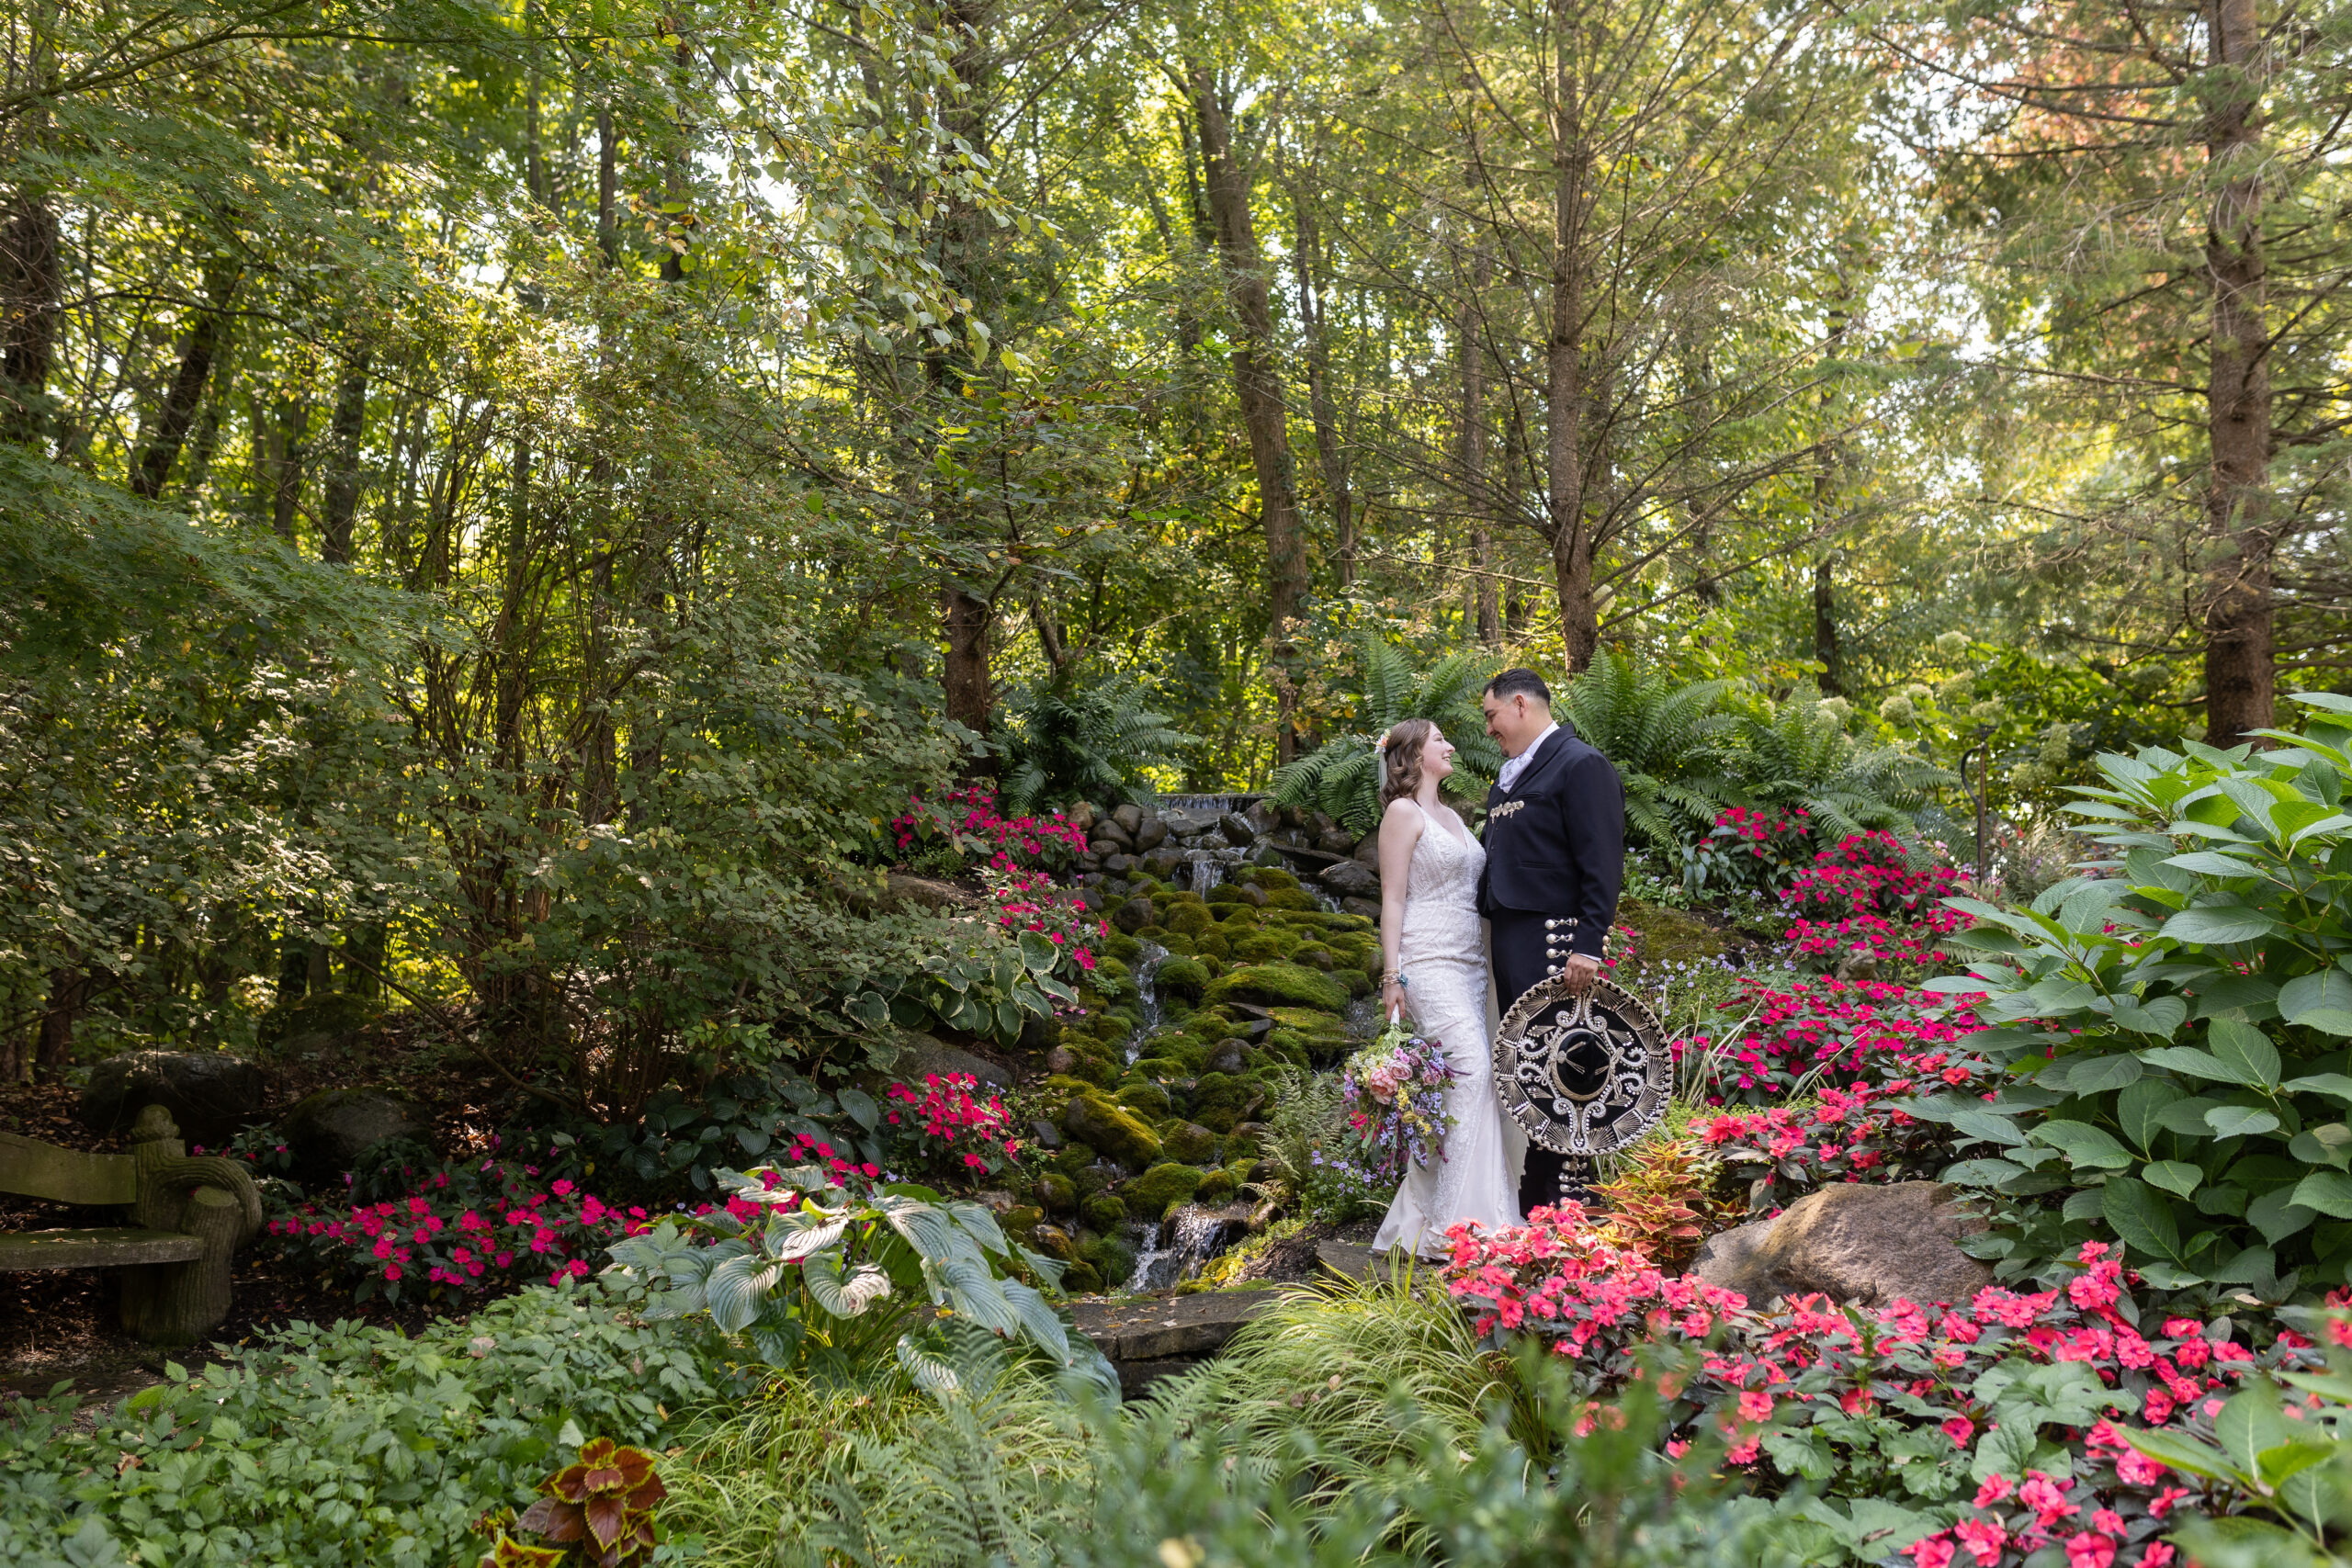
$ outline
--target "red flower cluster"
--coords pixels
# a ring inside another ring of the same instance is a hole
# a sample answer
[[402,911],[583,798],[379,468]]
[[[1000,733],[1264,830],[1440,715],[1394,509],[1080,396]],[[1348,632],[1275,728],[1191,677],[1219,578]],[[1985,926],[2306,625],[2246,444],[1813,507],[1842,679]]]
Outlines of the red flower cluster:
[[1815,856],[1812,865],[1798,872],[1781,897],[1794,919],[1785,935],[1799,952],[1816,957],[1840,956],[1859,951],[1880,960],[1922,964],[1942,960],[1939,940],[1971,924],[1967,916],[1942,904],[1955,891],[1958,871],[1947,865],[1916,870],[1899,841],[1883,831],[1849,835]]
[[307,1203],[268,1226],[290,1251],[308,1255],[327,1272],[355,1276],[358,1300],[379,1294],[394,1302],[421,1284],[430,1295],[514,1288],[544,1275],[549,1284],[588,1274],[591,1259],[616,1239],[647,1228],[647,1213],[640,1208],[617,1210],[563,1179],[540,1188],[534,1166],[519,1169],[492,1157],[458,1169],[458,1180],[446,1168],[423,1178],[413,1193],[335,1213]]
[[888,1124],[919,1135],[910,1153],[915,1159],[933,1164],[948,1163],[967,1170],[995,1172],[1017,1157],[1023,1144],[1012,1135],[1012,1113],[994,1096],[983,1100],[977,1097],[978,1078],[967,1074],[929,1074],[921,1093],[902,1082],[890,1085],[885,1097],[902,1108],[886,1111]]
[[[1950,1568],[1962,1551],[1975,1568],[1997,1568],[2055,1546],[2072,1568],[2164,1568],[2165,1516],[2199,1483],[2168,1484],[2168,1472],[2125,1442],[2124,1429],[2208,1422],[2237,1382],[2272,1366],[2315,1371],[2318,1359],[2301,1337],[2283,1331],[2265,1353],[2230,1337],[2225,1325],[2177,1315],[2143,1334],[2155,1316],[2125,1299],[2131,1280],[2107,1243],[2086,1244],[2063,1286],[2033,1292],[1987,1287],[1963,1305],[1925,1308],[1904,1301],[1870,1314],[1807,1297],[1773,1314],[1752,1314],[1737,1294],[1660,1275],[1637,1256],[1610,1246],[1573,1207],[1537,1211],[1526,1229],[1486,1234],[1456,1226],[1447,1283],[1454,1294],[1484,1304],[1481,1331],[1519,1327],[1553,1337],[1557,1353],[1576,1358],[1585,1392],[1605,1394],[1645,1374],[1644,1346],[1681,1349],[1691,1371],[1660,1382],[1678,1429],[1667,1447],[1678,1454],[1704,1429],[1724,1435],[1728,1461],[1859,1495],[1889,1489],[1930,1507],[1941,1526],[1908,1551],[1919,1568]],[[2030,1462],[2039,1444],[2052,1435],[2071,1452],[2063,1480]],[[1721,1325],[1728,1338],[1714,1349],[1700,1344]],[[1969,1461],[1989,1475],[1969,1494]]]
[[1086,835],[1062,813],[1007,818],[1000,812],[994,792],[979,786],[954,790],[932,803],[914,797],[909,811],[893,819],[890,825],[898,850],[904,852],[942,836],[968,860],[978,859],[999,872],[1012,873],[1047,863],[1067,864],[1086,849]]
[[[1756,1009],[1743,1034],[1727,1050],[1718,1089],[1707,1101],[1719,1106],[1731,1099],[1759,1105],[1785,1099],[1808,1077],[1833,1082],[1880,1081],[1894,1076],[1914,1077],[1922,1071],[1917,1059],[1929,1052],[1951,1048],[1979,1027],[1962,1001],[1891,983],[1826,978],[1778,989],[1743,977],[1741,1005]],[[1677,1062],[1711,1045],[1709,1036],[1692,1036],[1673,1043]]]
[[1735,807],[1721,811],[1710,834],[1686,851],[1685,880],[1694,887],[1736,886],[1763,893],[1779,892],[1810,852],[1813,830],[1808,813],[1802,808],[1748,808]]
[[1773,1213],[1808,1190],[1836,1182],[1888,1182],[1933,1177],[1957,1157],[1950,1126],[1914,1116],[1894,1103],[1915,1093],[1946,1088],[1984,1092],[1998,1079],[2002,1069],[1982,1059],[1938,1051],[1905,1061],[1911,1074],[1876,1083],[1858,1082],[1847,1089],[1824,1088],[1815,1101],[1801,1107],[1779,1106],[1717,1115],[1700,1129],[1702,1138],[1734,1165],[1750,1165],[1768,1184],[1766,1204]]
[[998,924],[1010,932],[1035,931],[1056,946],[1080,971],[1092,971],[1096,962],[1091,943],[1107,938],[1109,922],[1087,909],[1078,894],[1057,887],[1047,874],[1041,872],[998,872],[989,878]]

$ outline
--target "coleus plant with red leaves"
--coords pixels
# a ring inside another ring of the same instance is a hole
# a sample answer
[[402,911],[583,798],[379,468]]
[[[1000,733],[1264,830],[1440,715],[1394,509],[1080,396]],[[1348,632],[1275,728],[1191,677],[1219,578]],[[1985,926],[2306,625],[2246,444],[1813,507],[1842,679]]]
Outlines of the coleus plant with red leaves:
[[484,1568],[554,1568],[576,1553],[578,1561],[596,1568],[612,1568],[650,1557],[658,1540],[653,1513],[669,1493],[656,1472],[653,1454],[599,1437],[582,1445],[575,1461],[540,1483],[541,1497],[515,1520],[514,1529],[556,1544],[544,1547],[524,1544],[504,1532],[483,1562]]

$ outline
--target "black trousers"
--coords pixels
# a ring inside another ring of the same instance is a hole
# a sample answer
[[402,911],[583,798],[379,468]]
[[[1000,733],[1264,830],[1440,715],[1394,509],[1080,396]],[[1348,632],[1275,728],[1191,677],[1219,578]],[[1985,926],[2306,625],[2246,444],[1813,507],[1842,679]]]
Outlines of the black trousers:
[[[1515,1001],[1528,990],[1562,969],[1573,951],[1574,921],[1558,917],[1498,909],[1490,917],[1490,954],[1500,1011],[1507,1015]],[[1572,1193],[1563,1192],[1566,1156],[1530,1144],[1519,1192],[1522,1213],[1556,1203]]]

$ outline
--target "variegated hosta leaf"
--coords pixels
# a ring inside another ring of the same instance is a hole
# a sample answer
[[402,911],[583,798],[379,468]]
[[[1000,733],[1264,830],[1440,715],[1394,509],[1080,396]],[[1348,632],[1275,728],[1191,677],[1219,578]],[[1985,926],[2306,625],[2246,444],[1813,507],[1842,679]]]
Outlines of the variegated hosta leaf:
[[935,1397],[944,1400],[955,1398],[962,1392],[962,1381],[954,1364],[945,1359],[923,1350],[908,1336],[900,1336],[896,1348],[899,1361],[919,1386]]
[[1016,1243],[1013,1247],[1014,1254],[1034,1273],[1046,1281],[1048,1287],[1059,1290],[1068,1266],[1062,1261],[1035,1252]]
[[965,1259],[954,1259],[940,1267],[946,1284],[949,1303],[957,1313],[981,1327],[1009,1337],[1021,1333],[1023,1325],[1019,1314],[1006,1295],[1001,1283],[982,1265]]
[[827,1216],[813,1213],[772,1214],[764,1239],[765,1251],[771,1258],[783,1262],[799,1261],[839,1243],[851,1223],[846,1215]]
[[1067,1330],[1043,1294],[1016,1280],[1001,1281],[1001,1292],[1012,1307],[1021,1325],[1032,1339],[1061,1364],[1070,1364],[1071,1357]]
[[977,1253],[977,1249],[950,1215],[933,1205],[916,1200],[888,1198],[882,1200],[886,1220],[926,1262],[943,1262],[962,1253]]
[[977,1245],[988,1252],[1001,1256],[1009,1252],[1009,1245],[994,1213],[986,1205],[967,1200],[956,1200],[946,1203],[945,1208],[970,1234]]
[[766,1300],[783,1276],[787,1266],[747,1254],[725,1259],[711,1269],[704,1286],[705,1300],[716,1325],[727,1333],[739,1333],[759,1316]]
[[858,1316],[876,1301],[889,1295],[890,1286],[887,1274],[877,1266],[867,1264],[859,1265],[844,1275],[841,1254],[828,1250],[809,1258],[803,1268],[803,1280],[811,1299],[820,1309],[838,1317]]

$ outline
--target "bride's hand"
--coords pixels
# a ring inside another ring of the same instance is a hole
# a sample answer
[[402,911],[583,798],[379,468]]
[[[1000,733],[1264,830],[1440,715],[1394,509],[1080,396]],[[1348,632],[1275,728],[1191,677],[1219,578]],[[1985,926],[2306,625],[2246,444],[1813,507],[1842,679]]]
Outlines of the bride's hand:
[[1405,988],[1401,983],[1390,980],[1381,987],[1381,1000],[1384,1019],[1409,1017]]

